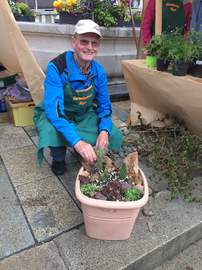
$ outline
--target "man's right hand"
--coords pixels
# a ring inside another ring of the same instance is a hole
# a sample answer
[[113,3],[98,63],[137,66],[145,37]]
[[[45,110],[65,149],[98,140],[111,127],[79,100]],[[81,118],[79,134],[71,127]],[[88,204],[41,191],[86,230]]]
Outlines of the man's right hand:
[[96,161],[96,155],[94,150],[92,146],[89,144],[81,140],[82,141],[77,142],[74,146],[74,148],[82,157],[86,162],[90,164],[94,164]]

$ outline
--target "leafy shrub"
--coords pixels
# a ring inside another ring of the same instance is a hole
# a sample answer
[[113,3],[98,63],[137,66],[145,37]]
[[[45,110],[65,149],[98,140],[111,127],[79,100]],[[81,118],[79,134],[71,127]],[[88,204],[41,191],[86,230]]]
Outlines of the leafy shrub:
[[124,194],[126,201],[135,201],[140,199],[141,198],[141,194],[140,190],[139,190],[135,188],[128,188],[130,189],[126,190]]

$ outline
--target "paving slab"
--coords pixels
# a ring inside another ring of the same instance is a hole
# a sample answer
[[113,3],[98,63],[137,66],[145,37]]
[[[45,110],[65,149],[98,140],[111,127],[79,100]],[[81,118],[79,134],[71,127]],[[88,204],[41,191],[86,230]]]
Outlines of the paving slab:
[[194,244],[193,244],[182,252],[172,259],[167,261],[160,266],[154,269],[157,270],[201,270],[202,268],[202,240],[199,240],[199,241]]
[[56,246],[53,242],[48,243],[41,245],[43,246],[36,247],[29,250],[27,250],[21,253],[3,260],[3,261],[0,262],[0,270],[68,270],[65,265],[62,259],[61,258]]
[[31,137],[37,136],[37,132],[35,126],[31,125],[32,126],[27,126],[23,128],[30,138]]
[[174,200],[169,202],[161,208],[153,209],[155,215],[151,217],[147,217],[140,215],[130,238],[125,241],[104,241],[91,239],[86,236],[83,227],[64,234],[54,239],[66,264],[70,270],[82,270],[86,269],[107,270],[131,269],[136,270],[150,270],[162,263],[166,259],[172,257],[191,244],[200,238],[202,234],[202,210],[200,205],[193,203],[189,204],[180,200]]
[[120,120],[124,122],[127,121],[129,113],[126,111],[118,107],[112,103],[112,107],[113,115],[117,116]]
[[22,211],[15,193],[11,185],[7,174],[3,166],[1,159],[0,160],[0,218],[0,258],[7,256],[30,246],[34,244],[34,240],[25,218]]
[[69,230],[83,222],[81,213],[67,193],[62,185],[56,176],[52,176],[41,180],[37,180],[27,184],[21,185],[16,187],[16,190],[30,225],[32,229],[36,239],[40,242],[48,239],[64,231]]
[[34,181],[37,179],[42,179],[53,175],[46,161],[44,161],[42,166],[40,168],[38,164],[37,165],[36,156],[36,150],[35,146],[26,146],[28,147],[23,147],[21,148],[4,151],[2,151],[1,155],[4,163],[8,171],[8,173],[12,181],[12,182],[15,187],[19,185],[20,185]]
[[7,125],[1,125],[0,131],[1,129],[0,136],[0,154],[2,151],[6,151],[12,149],[17,149],[17,148],[26,146],[33,145],[32,141],[30,139],[22,128],[16,127],[11,124],[9,126],[9,124]]
[[75,181],[79,170],[81,166],[81,164],[77,161],[71,163],[67,163],[67,171],[64,175],[60,176],[59,177],[59,178],[64,185],[66,189],[69,193],[76,203],[77,205],[81,205],[80,204],[77,200],[75,196]]
[[127,111],[125,112],[129,112],[130,111],[131,101],[129,100],[125,101],[123,101],[113,102],[113,106],[115,106],[121,109],[122,110]]
[[117,84],[109,84],[108,86],[108,90],[110,98],[110,99],[113,103],[113,101],[128,100],[129,99],[129,95],[128,91],[127,86],[125,83],[121,83]]

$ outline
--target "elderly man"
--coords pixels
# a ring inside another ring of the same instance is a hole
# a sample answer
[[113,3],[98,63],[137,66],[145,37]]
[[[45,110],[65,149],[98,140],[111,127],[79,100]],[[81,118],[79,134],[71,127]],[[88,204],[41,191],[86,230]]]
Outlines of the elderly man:
[[54,59],[48,64],[46,72],[44,100],[35,109],[34,122],[38,131],[39,136],[38,155],[39,164],[43,158],[43,151],[44,147],[50,147],[51,155],[53,159],[51,168],[54,174],[61,175],[66,171],[65,159],[66,151],[66,146],[73,147],[76,152],[88,163],[93,164],[96,160],[96,155],[93,146],[100,149],[110,149],[118,152],[122,143],[122,133],[112,124],[111,117],[111,104],[108,94],[106,74],[102,66],[97,63],[94,59],[98,53],[102,36],[98,25],[91,20],[81,20],[76,24],[72,42],[73,51],[68,51],[63,53]]

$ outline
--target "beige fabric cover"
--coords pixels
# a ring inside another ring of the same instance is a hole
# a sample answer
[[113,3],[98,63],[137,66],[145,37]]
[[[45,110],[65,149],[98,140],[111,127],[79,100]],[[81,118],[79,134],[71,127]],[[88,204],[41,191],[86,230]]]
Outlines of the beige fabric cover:
[[147,68],[145,64],[145,60],[125,60],[121,62],[124,75],[128,88],[129,94],[131,101],[131,124],[134,125],[139,122],[138,115],[142,114],[141,117],[145,122],[147,124],[163,118],[165,114],[176,116],[180,119],[184,120],[187,127],[196,133],[202,134],[202,79],[186,75],[182,77],[174,76],[170,73],[166,72],[159,72],[159,71]]
[[45,76],[43,72],[37,62],[30,49],[17,24],[8,4],[7,0],[0,0],[0,63],[4,65],[11,74],[18,74],[22,73],[28,85],[31,92],[32,97],[35,103],[41,100],[43,96],[43,83]]

